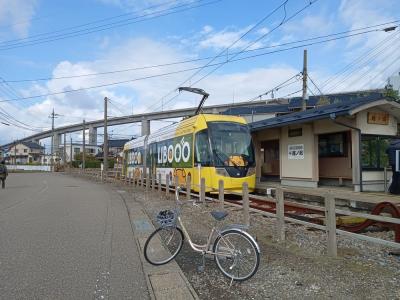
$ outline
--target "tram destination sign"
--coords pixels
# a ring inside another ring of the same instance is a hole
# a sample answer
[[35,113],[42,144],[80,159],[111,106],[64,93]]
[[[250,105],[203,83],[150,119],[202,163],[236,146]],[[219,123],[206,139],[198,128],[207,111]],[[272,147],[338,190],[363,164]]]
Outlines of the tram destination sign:
[[288,159],[295,160],[300,160],[304,159],[304,144],[294,144],[292,145],[288,145]]

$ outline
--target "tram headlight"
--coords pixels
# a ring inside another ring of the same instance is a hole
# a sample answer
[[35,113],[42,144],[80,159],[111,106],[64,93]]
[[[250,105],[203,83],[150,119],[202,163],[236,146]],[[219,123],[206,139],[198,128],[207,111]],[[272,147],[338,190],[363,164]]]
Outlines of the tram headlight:
[[223,176],[226,177],[230,177],[229,173],[227,172],[225,168],[216,168],[216,171],[217,175]]
[[247,172],[247,176],[250,176],[255,174],[256,172],[256,171],[255,167],[249,167]]

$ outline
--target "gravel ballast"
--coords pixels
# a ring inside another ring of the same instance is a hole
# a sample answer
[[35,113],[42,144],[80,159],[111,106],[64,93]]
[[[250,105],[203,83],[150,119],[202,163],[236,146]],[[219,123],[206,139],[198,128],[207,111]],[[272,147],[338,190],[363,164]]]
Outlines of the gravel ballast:
[[[204,272],[200,272],[198,267],[202,265],[202,256],[192,251],[188,243],[184,243],[183,249],[178,255],[176,260],[201,299],[288,299],[295,298],[318,299],[400,299],[400,256],[392,255],[394,249],[347,237],[338,236],[338,257],[332,259],[326,255],[326,237],[325,232],[308,228],[304,226],[286,223],[286,242],[278,243],[275,239],[275,220],[256,213],[251,213],[251,225],[249,231],[257,240],[261,249],[261,260],[258,272],[250,279],[244,282],[230,285],[230,281],[218,269],[212,257],[206,259],[206,264]],[[209,212],[217,208],[217,203],[207,203],[198,208],[191,205],[184,206],[182,217],[189,232],[195,242],[205,243],[208,232],[215,222]],[[152,221],[159,210],[175,207],[172,193],[169,200],[165,199],[165,194],[146,192],[140,189],[133,189],[133,196],[132,201],[140,202]],[[242,210],[225,205],[230,214],[223,222],[227,224],[243,222]],[[366,233],[371,236],[393,241],[393,231]]]

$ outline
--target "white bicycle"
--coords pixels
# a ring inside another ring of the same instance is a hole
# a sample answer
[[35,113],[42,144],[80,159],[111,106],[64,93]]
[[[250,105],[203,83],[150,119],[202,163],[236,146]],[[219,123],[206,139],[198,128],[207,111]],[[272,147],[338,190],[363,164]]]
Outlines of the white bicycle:
[[194,244],[180,217],[183,204],[190,203],[198,207],[196,200],[179,201],[179,194],[180,188],[178,187],[175,192],[176,202],[176,208],[173,210],[168,210],[160,211],[157,217],[157,221],[161,226],[152,233],[148,238],[144,247],[144,255],[147,261],[154,265],[162,265],[167,263],[176,257],[182,248],[184,237],[186,237],[190,246],[195,252],[200,252],[203,256],[203,264],[202,269],[204,269],[205,260],[204,257],[206,254],[213,255],[217,266],[224,275],[232,280],[239,281],[243,281],[249,279],[257,272],[260,261],[260,249],[256,241],[249,233],[245,231],[246,226],[238,224],[234,224],[226,226],[220,225],[219,221],[222,221],[229,213],[225,211],[212,211],[211,214],[216,221],[208,236],[206,244],[202,245]]

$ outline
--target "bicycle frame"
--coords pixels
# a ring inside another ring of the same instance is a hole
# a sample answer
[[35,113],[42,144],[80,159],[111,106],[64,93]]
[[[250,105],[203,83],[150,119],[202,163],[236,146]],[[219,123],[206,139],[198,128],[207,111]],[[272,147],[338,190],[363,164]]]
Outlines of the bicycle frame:
[[[197,244],[193,242],[179,214],[181,209],[178,209],[179,213],[177,219],[180,226],[186,239],[187,239],[190,246],[194,251],[204,254],[216,255],[230,257],[234,255],[235,249],[234,245],[231,244],[228,240],[223,237],[222,233],[227,230],[235,229],[245,234],[254,242],[257,247],[258,252],[260,252],[258,245],[251,235],[242,229],[246,226],[242,225],[236,224],[225,226],[221,229],[217,226],[213,226],[207,238],[207,242],[204,244]],[[227,246],[225,254],[221,252],[215,253],[210,249],[213,241],[218,238],[222,238]],[[175,192],[176,196],[176,201],[178,206],[183,206],[185,203],[179,200],[179,188],[177,188]],[[215,239],[212,238],[216,235]]]
[[200,245],[193,242],[189,234],[184,225],[180,216],[179,215],[178,220],[179,224],[183,232],[186,239],[188,240],[189,244],[194,251],[203,253],[204,254],[214,254],[212,255],[216,254],[209,250],[211,245],[212,239],[213,236],[216,231],[216,227],[214,226],[211,230],[209,236],[208,236],[206,244]]

